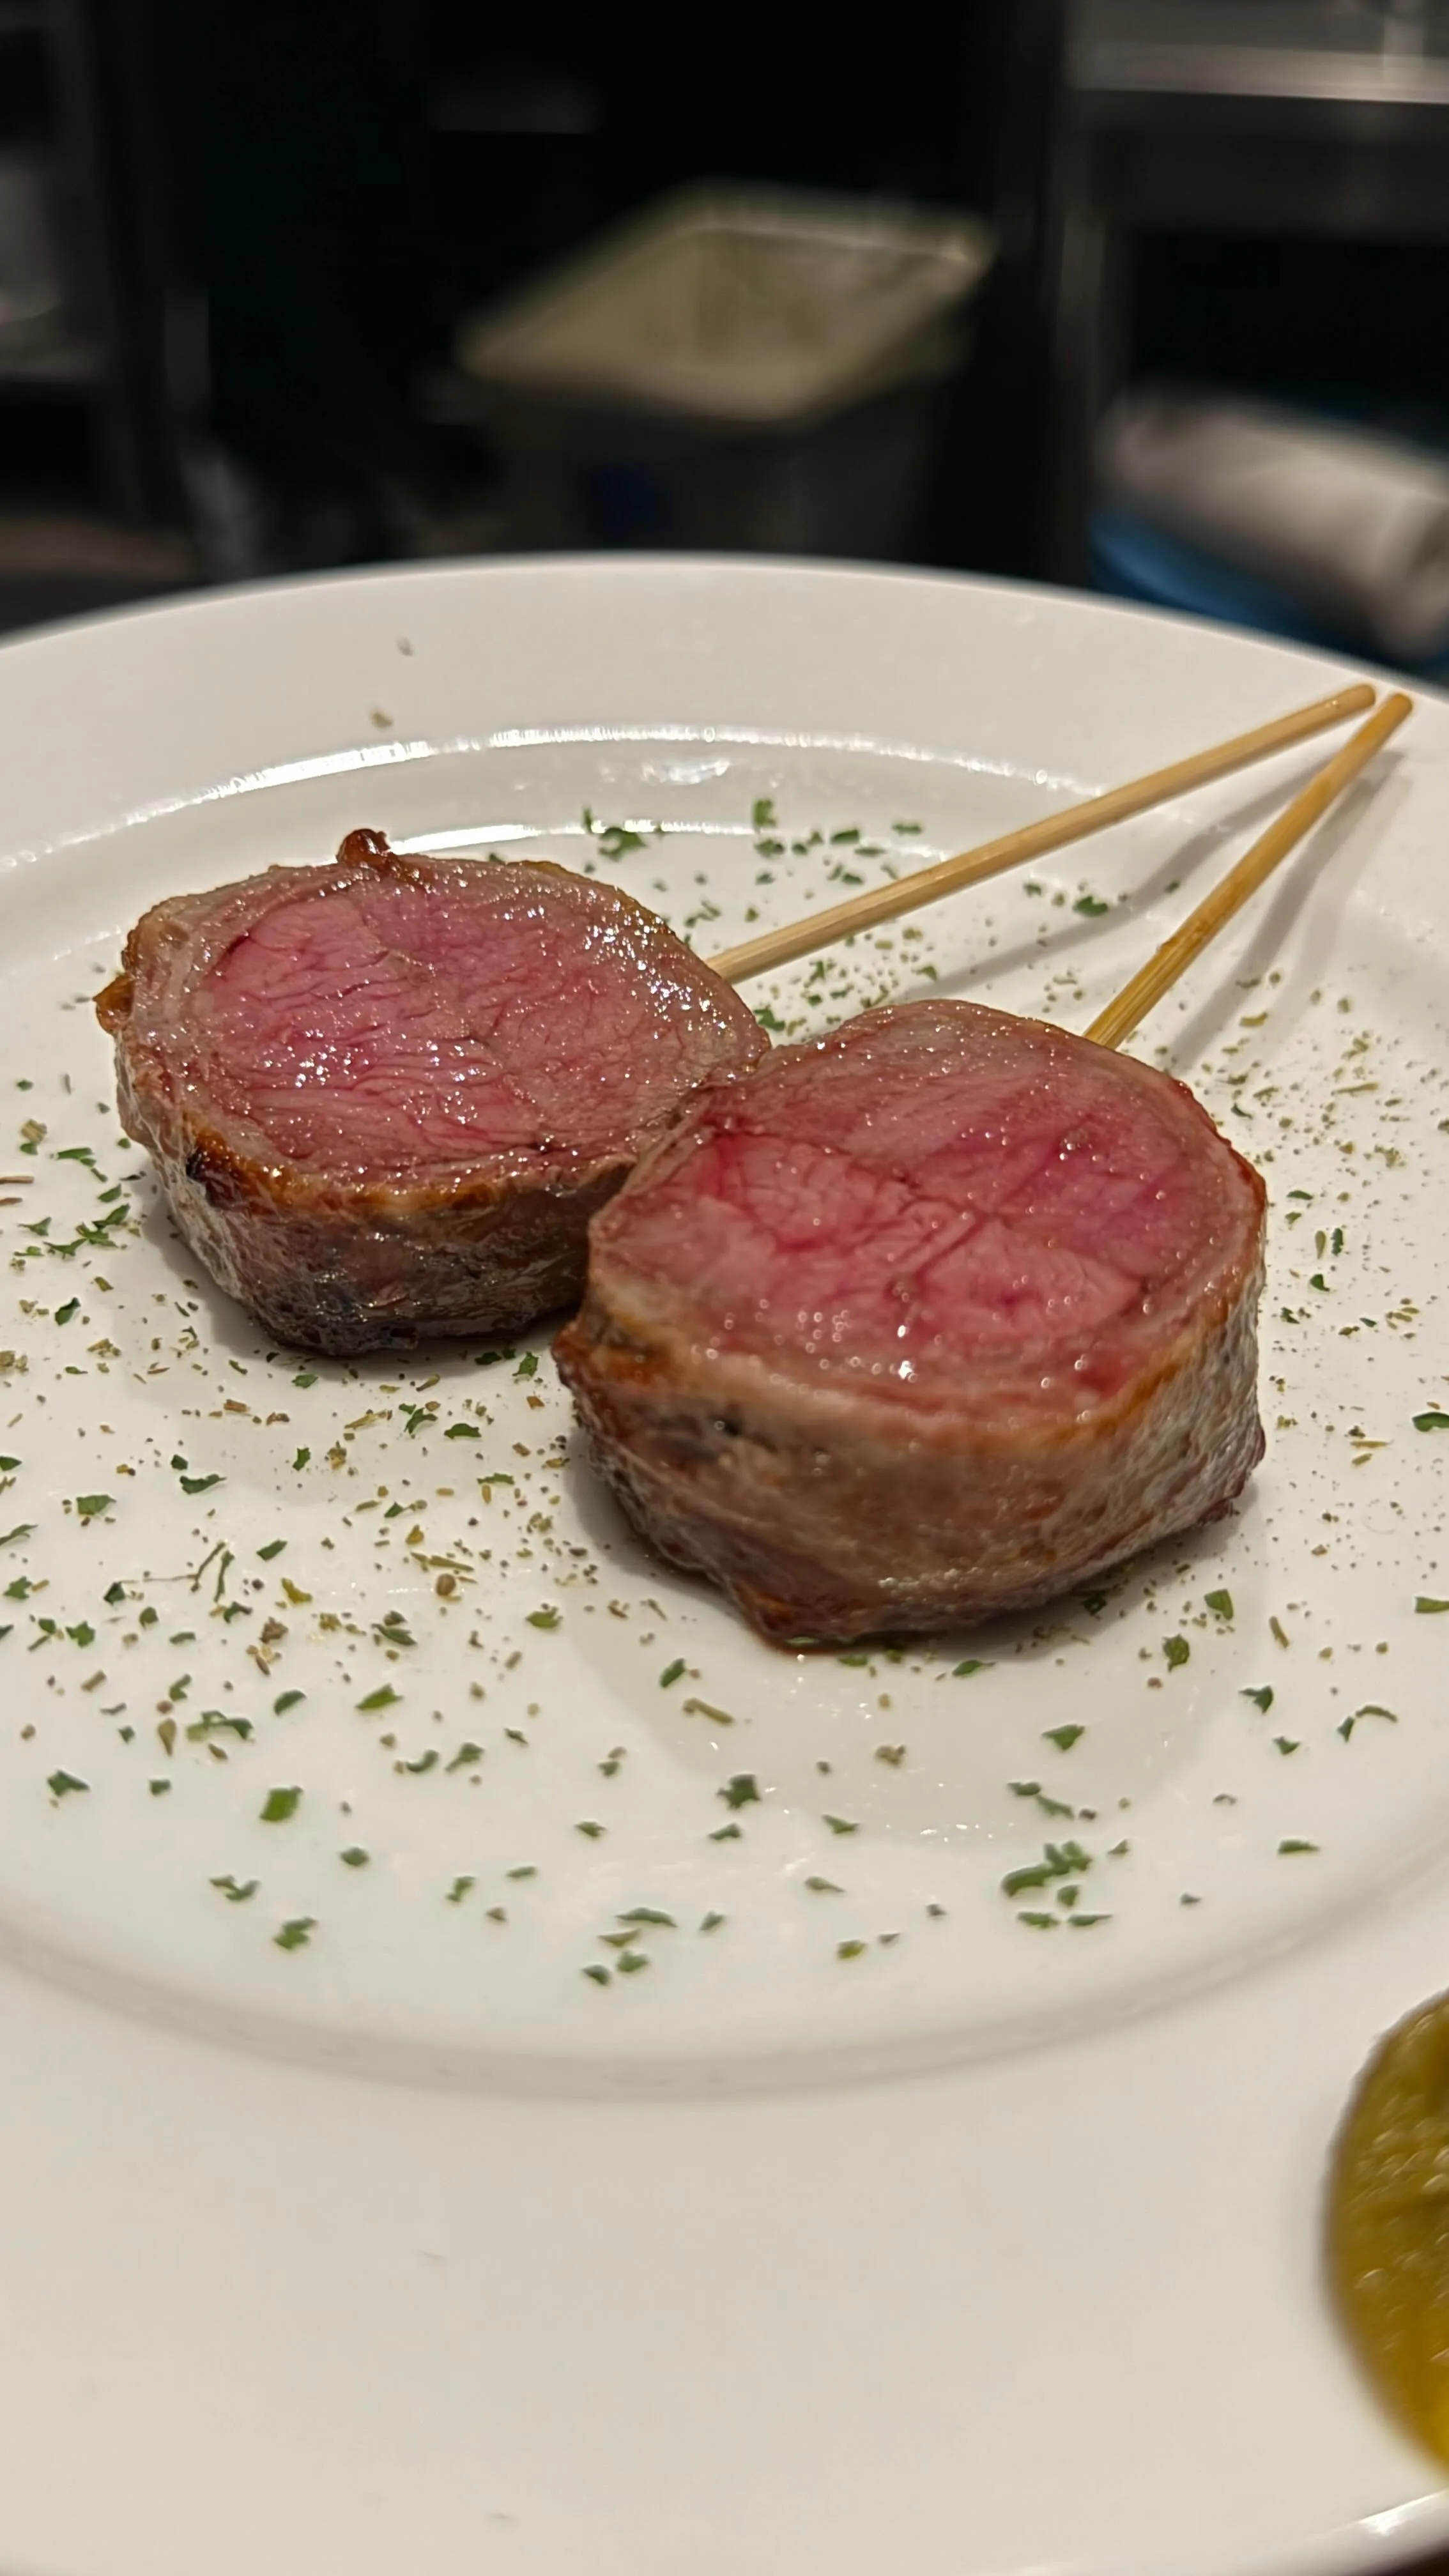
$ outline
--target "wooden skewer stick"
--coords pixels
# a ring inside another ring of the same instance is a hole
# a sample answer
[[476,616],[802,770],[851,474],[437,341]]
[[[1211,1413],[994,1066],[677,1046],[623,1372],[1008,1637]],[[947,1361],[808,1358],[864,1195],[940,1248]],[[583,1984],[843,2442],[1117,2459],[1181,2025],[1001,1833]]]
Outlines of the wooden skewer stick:
[[1411,697],[1398,691],[1385,698],[1365,722],[1272,823],[1195,910],[1093,1022],[1085,1034],[1108,1048],[1119,1047],[1227,922],[1317,822],[1413,709]]
[[734,984],[777,967],[1113,825],[1312,736],[1373,705],[1374,689],[1362,682],[1111,791],[1107,791],[1008,834],[726,951],[709,961],[720,976]]

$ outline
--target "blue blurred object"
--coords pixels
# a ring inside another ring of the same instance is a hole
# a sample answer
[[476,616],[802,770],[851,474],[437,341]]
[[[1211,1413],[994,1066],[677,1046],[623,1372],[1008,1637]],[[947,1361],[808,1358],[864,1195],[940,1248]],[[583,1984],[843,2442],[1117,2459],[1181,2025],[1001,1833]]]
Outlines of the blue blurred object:
[[[1134,512],[1103,505],[1094,510],[1089,525],[1089,570],[1093,587],[1109,595],[1173,609],[1362,659],[1363,638],[1336,630],[1275,584],[1238,570],[1164,533]],[[1413,676],[1439,683],[1449,682],[1449,662],[1442,658],[1414,669]]]

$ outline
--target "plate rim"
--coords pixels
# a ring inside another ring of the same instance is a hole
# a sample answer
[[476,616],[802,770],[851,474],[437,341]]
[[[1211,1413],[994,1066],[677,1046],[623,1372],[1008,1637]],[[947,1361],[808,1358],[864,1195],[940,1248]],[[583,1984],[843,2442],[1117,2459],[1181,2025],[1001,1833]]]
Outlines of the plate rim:
[[[577,556],[452,558],[420,565],[355,567],[275,581],[250,582],[107,611],[96,617],[63,619],[7,640],[0,648],[0,693],[18,655],[30,655],[99,634],[123,641],[139,621],[151,628],[202,614],[227,614],[234,603],[282,604],[298,594],[419,589],[439,581],[487,584],[492,574],[585,578],[607,586],[620,576],[799,575],[967,590],[975,597],[1036,605],[1129,630],[1165,626],[1203,643],[1255,647],[1272,659],[1321,671],[1376,674],[1380,666],[1287,645],[1176,612],[1147,609],[1029,583],[985,581],[938,568],[890,567],[790,558],[640,554],[617,557]],[[1252,2563],[1266,2576],[1355,2576],[1362,2569],[1406,2564],[1403,2541],[1375,2527],[1385,2516],[1366,2516],[1305,2540],[1285,2540],[1279,2550],[1255,2544]],[[1449,2543],[1449,2492],[1405,2504],[1415,2558]],[[1422,1886],[1383,1910],[1398,1923],[1405,1909],[1449,1928],[1449,1895]],[[1173,2560],[1173,2576],[1226,2576],[1232,2556],[1217,2547]],[[350,2085],[372,2086],[387,2079],[314,2064],[308,2074],[327,2087],[343,2072]],[[197,2039],[208,2055],[222,2044],[204,2032],[174,2033],[168,2041],[189,2063]],[[1298,1962],[1278,1958],[1265,1964],[1265,1983],[1295,1982]],[[1307,1943],[1306,1974],[1338,1945],[1328,1936]],[[1415,699],[1449,708],[1449,691],[1414,684]],[[0,2032],[13,2002],[9,1968],[0,1973]],[[942,2083],[971,2082],[970,2067],[941,2074]],[[1192,2021],[1202,1999],[1196,1992],[1182,2006],[1184,2021]],[[915,2085],[924,2094],[939,2078],[929,2073]]]

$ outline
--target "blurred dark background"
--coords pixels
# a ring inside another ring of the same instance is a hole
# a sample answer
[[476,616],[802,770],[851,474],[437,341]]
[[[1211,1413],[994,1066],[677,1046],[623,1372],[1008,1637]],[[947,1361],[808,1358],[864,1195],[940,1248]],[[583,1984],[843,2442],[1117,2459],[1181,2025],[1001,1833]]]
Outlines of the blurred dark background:
[[[1323,618],[1242,589],[1241,560],[1217,597],[1210,558],[1102,500],[1094,458],[1099,421],[1121,387],[1144,380],[1245,391],[1449,456],[1449,39],[1438,0],[973,0],[948,13],[907,0],[853,34],[802,9],[739,6],[714,18],[569,8],[504,13],[450,0],[0,0],[0,623],[8,627],[200,582],[367,561],[499,550],[571,528],[520,510],[518,440],[573,458],[599,427],[580,397],[506,413],[460,358],[469,322],[666,192],[701,181],[753,182],[856,199],[867,227],[925,210],[989,225],[994,256],[956,315],[956,359],[933,366],[929,434],[907,450],[879,384],[855,423],[852,475],[893,454],[910,487],[884,550],[939,565],[1088,582],[1311,633]],[[666,506],[684,432],[660,416],[642,439],[654,498],[575,525],[586,543],[686,539],[763,524],[735,506],[765,449],[731,432],[735,498]],[[818,403],[792,451],[800,488],[837,470]]]

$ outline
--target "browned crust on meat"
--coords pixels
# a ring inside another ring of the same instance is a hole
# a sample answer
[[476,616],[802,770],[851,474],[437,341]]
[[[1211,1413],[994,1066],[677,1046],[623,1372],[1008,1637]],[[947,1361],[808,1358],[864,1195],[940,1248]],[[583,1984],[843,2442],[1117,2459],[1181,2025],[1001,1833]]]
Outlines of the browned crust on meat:
[[[1117,1396],[1080,1421],[953,1405],[908,1407],[863,1387],[805,1383],[752,1353],[705,1354],[662,1302],[596,1258],[583,1306],[554,1344],[595,1464],[638,1531],[671,1563],[714,1580],[769,1642],[840,1647],[873,1635],[941,1632],[1036,1606],[1228,1508],[1264,1453],[1257,1399],[1257,1309],[1262,1286],[1265,1191],[1260,1176],[1220,1137],[1248,1190],[1244,1256],[1168,1344],[1154,1348]],[[688,1127],[641,1163],[635,1186],[688,1149]]]
[[571,1388],[593,1460],[638,1530],[670,1561],[719,1583],[759,1633],[776,1643],[843,1645],[874,1634],[933,1633],[1038,1605],[1226,1507],[1244,1486],[1265,1446],[1255,1395],[1260,1266],[1154,1369],[1083,1425],[1007,1438],[954,1417],[938,1431],[864,1398],[789,1387],[761,1365],[752,1389],[748,1362],[733,1373],[727,1397],[660,1342],[636,1338],[593,1292],[554,1345],[561,1373]]
[[216,1280],[283,1343],[342,1356],[416,1341],[420,1333],[509,1335],[578,1298],[586,1270],[588,1222],[628,1175],[628,1157],[581,1164],[536,1180],[478,1177],[435,1189],[354,1188],[251,1162],[144,1085],[133,1084],[124,1064],[118,1086],[122,1124],[153,1156],[178,1230]]
[[[542,1166],[502,1154],[478,1169],[414,1185],[352,1184],[303,1170],[267,1153],[237,1150],[179,1090],[166,1054],[136,1027],[148,979],[171,950],[191,937],[191,911],[245,890],[222,888],[214,896],[158,904],[129,932],[121,970],[96,999],[98,1018],[116,1042],[118,1100],[123,1126],[153,1158],[179,1232],[216,1280],[280,1342],[341,1357],[414,1342],[422,1335],[504,1337],[577,1300],[584,1286],[589,1221],[625,1180],[635,1158],[631,1150],[590,1158],[555,1154]],[[391,850],[381,833],[357,831],[342,842],[337,861],[426,880],[428,871]],[[609,896],[650,923],[656,918],[619,888]],[[568,875],[548,862],[524,862],[549,874]],[[299,870],[267,872],[294,881]]]
[[134,994],[133,978],[129,972],[122,970],[96,996],[95,1009],[102,1028],[110,1035],[117,1035],[126,1025],[131,1010]]

